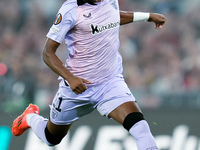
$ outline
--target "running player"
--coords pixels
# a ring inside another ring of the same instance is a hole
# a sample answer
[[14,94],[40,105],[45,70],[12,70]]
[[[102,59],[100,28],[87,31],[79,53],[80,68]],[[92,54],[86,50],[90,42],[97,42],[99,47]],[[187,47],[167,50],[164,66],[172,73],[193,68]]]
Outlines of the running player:
[[[23,134],[27,129],[31,127],[35,134],[49,146],[53,146],[59,144],[68,131],[73,122],[95,109],[99,111],[100,114],[114,119],[122,125],[135,138],[138,150],[156,150],[158,149],[154,138],[151,133],[148,124],[145,120],[142,113],[135,100],[135,99],[124,80],[122,73],[122,58],[118,51],[119,45],[119,26],[123,24],[144,20],[154,22],[157,29],[161,28],[166,20],[163,15],[154,13],[131,12],[119,11],[118,0],[100,0],[96,1],[90,0],[67,0],[62,6],[58,12],[56,19],[49,31],[47,35],[47,39],[43,53],[43,60],[53,71],[59,75],[60,82],[58,91],[55,96],[51,106],[50,115],[50,120],[46,119],[39,115],[39,109],[36,105],[30,104],[21,116],[20,116],[13,121],[12,133],[17,136]],[[60,60],[55,53],[64,38],[69,50],[69,55],[65,65]]]

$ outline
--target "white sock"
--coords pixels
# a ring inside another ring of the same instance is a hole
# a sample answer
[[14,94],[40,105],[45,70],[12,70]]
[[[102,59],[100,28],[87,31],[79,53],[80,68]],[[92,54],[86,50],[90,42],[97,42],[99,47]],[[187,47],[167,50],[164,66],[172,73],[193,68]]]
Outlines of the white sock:
[[48,119],[45,118],[37,114],[33,113],[32,114],[28,114],[26,120],[28,125],[32,128],[33,132],[37,135],[37,137],[47,144],[47,145],[51,146],[53,144],[51,144],[47,141],[45,133],[45,129],[47,125]]
[[159,150],[157,146],[154,138],[152,134],[151,133],[148,123],[144,120],[138,122],[134,125],[133,125],[129,131],[130,134],[135,138],[138,150]]
[[26,116],[26,121],[29,126],[30,126],[30,121],[31,117],[35,115],[35,113],[31,113]]

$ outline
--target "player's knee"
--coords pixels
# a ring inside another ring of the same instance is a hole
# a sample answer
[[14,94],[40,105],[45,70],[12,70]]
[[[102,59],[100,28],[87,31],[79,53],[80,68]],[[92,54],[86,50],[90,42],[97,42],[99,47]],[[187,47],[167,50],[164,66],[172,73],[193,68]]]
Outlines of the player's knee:
[[129,114],[125,117],[123,124],[123,127],[129,131],[132,126],[138,122],[145,119],[144,118],[144,117],[142,113],[138,112],[134,112]]
[[45,135],[48,142],[49,147],[50,146],[54,146],[60,143],[64,136],[58,135],[54,135],[50,133],[47,127],[45,129]]

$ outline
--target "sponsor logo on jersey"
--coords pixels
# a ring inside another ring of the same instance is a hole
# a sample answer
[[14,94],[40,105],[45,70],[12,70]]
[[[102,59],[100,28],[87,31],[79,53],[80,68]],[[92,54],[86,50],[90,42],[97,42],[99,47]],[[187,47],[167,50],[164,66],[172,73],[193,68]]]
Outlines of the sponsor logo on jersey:
[[100,26],[100,27],[97,25],[91,24],[90,26],[92,35],[93,34],[97,34],[102,32],[108,30],[118,27],[119,27],[120,23],[121,22],[110,22],[109,24]]
[[59,15],[58,13],[54,22],[55,25],[59,24],[62,20],[62,16],[59,12]]
[[89,15],[84,14],[82,15],[86,18],[91,18],[91,13],[87,14]]
[[130,96],[133,94],[126,92],[127,95]]

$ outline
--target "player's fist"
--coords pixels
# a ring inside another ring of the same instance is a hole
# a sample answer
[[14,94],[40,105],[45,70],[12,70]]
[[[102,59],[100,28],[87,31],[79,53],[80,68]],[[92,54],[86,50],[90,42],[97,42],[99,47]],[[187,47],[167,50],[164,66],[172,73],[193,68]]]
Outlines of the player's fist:
[[161,14],[155,13],[150,13],[150,16],[148,20],[150,22],[154,22],[155,24],[155,28],[157,29],[161,29],[164,24],[165,24],[166,20],[165,16]]
[[85,84],[83,83],[90,84],[91,82],[81,78],[75,76],[71,76],[69,80],[68,78],[69,85],[71,89],[74,93],[79,94],[83,93],[87,88]]

